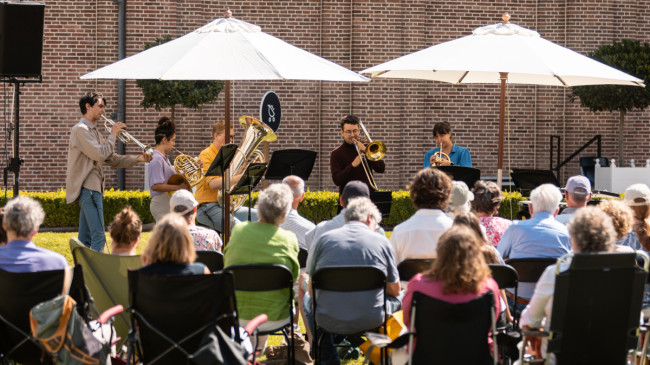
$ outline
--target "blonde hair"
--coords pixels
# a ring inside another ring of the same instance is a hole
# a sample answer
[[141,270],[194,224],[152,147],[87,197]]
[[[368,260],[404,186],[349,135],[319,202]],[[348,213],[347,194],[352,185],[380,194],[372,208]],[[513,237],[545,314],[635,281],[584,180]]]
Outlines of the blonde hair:
[[182,216],[172,213],[164,216],[155,226],[143,254],[147,259],[147,264],[160,263],[188,264],[194,262],[196,258],[193,239],[189,232],[187,222]]
[[137,213],[129,206],[125,208],[114,217],[114,219],[110,225],[110,235],[116,248],[123,248],[130,247],[131,243],[141,236],[142,228],[142,223]]
[[610,216],[613,222],[617,237],[617,239],[621,239],[627,235],[631,231],[634,220],[633,212],[626,204],[621,201],[615,200],[603,200],[596,206]]
[[218,120],[212,127],[212,136],[214,137],[215,134],[220,134],[224,133],[225,129],[225,120]]
[[426,274],[431,278],[443,282],[443,293],[447,294],[462,293],[478,293],[482,287],[485,280],[491,277],[491,271],[487,265],[483,254],[481,248],[484,244],[479,240],[477,236],[469,227],[462,226],[453,226],[449,229],[440,237],[436,251],[437,257],[431,268]]

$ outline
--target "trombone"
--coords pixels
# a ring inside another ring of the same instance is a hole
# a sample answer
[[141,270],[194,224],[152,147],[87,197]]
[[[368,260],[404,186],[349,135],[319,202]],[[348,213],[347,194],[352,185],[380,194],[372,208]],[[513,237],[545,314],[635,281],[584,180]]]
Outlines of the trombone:
[[[117,138],[125,144],[129,142],[133,142],[143,150],[146,154],[153,155],[153,149],[149,146],[144,145],[127,132],[123,131],[118,134]],[[115,122],[102,114],[101,117],[104,121],[104,125],[107,131],[110,133]]]
[[362,155],[356,142],[354,145],[371,188],[376,191],[380,190],[376,185],[372,171],[369,165],[368,161],[378,161],[384,158],[386,154],[386,147],[384,143],[380,141],[373,141],[370,137],[368,132],[362,122],[358,122],[363,131],[365,136],[369,143],[365,150],[365,154]]

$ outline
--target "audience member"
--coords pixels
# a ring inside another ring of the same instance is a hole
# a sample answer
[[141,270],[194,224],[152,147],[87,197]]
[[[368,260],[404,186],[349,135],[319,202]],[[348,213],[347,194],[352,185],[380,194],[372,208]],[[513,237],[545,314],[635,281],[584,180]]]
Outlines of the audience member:
[[586,177],[581,175],[577,175],[569,178],[566,184],[564,194],[567,206],[556,218],[558,221],[566,225],[573,217],[578,209],[586,207],[592,196],[590,180]]
[[289,175],[282,180],[282,182],[290,187],[292,192],[293,200],[291,205],[291,209],[284,222],[279,226],[282,228],[291,231],[296,235],[298,242],[300,248],[308,249],[305,240],[305,234],[315,228],[315,224],[301,216],[298,212],[297,209],[305,194],[304,186],[304,182],[300,177],[293,175]]
[[139,271],[149,274],[172,275],[178,275],[209,274],[209,270],[203,263],[195,263],[196,255],[192,238],[189,232],[187,224],[184,218],[176,214],[166,214],[160,221],[159,220],[156,224],[149,239],[149,241],[142,254],[143,267]]
[[449,202],[446,211],[448,216],[453,219],[456,214],[471,212],[471,203],[474,199],[474,195],[469,189],[465,182],[461,181],[452,181],[452,190]]
[[473,191],[474,199],[472,202],[472,208],[475,210],[481,224],[485,229],[488,241],[495,247],[497,246],[507,228],[511,225],[512,221],[498,216],[503,198],[503,194],[495,182],[479,180],[475,183]]
[[646,184],[633,184],[626,189],[624,198],[624,202],[632,209],[634,217],[634,223],[632,228],[638,239],[643,250],[650,251],[650,190]]
[[411,322],[410,313],[413,294],[419,292],[433,298],[450,303],[465,303],[477,298],[490,291],[494,296],[497,313],[501,312],[501,304],[499,300],[499,289],[497,284],[491,277],[491,272],[485,261],[484,256],[476,254],[484,244],[471,229],[461,226],[453,226],[441,236],[436,247],[437,257],[429,271],[415,276],[408,284],[403,302],[404,323],[409,327]]
[[69,266],[66,260],[62,255],[43,248],[37,247],[33,242],[33,238],[38,232],[40,224],[44,221],[45,214],[39,202],[26,196],[19,196],[9,201],[5,207],[4,219],[2,224],[7,233],[7,243],[4,247],[0,247],[0,269],[11,272],[32,272],[64,269]]
[[[560,190],[552,184],[543,184],[531,191],[529,210],[532,218],[528,220],[514,221],[506,231],[502,237],[497,248],[503,258],[558,258],[564,254],[569,253],[571,249],[567,227],[554,218],[559,210],[559,204],[562,198]],[[533,283],[519,283],[518,294],[517,313],[521,312],[531,297],[535,286]],[[512,293],[507,290],[510,309],[514,306]]]
[[410,258],[435,258],[437,242],[442,233],[450,227],[453,221],[444,212],[449,200],[452,189],[452,183],[449,177],[438,169],[430,168],[425,168],[415,174],[409,186],[411,200],[416,210],[415,214],[405,221],[395,226],[390,241],[398,263]]
[[[616,234],[611,218],[602,211],[594,207],[587,207],[578,210],[568,225],[571,238],[571,245],[574,253],[601,252],[610,252],[614,250]],[[556,265],[550,265],[541,276],[535,288],[533,296],[521,316],[520,325],[522,329],[534,329],[542,327],[548,330],[551,322],[552,305],[556,273]],[[541,356],[546,357],[546,340],[541,345]],[[533,348],[540,350],[539,340],[532,340]],[[564,262],[560,269],[564,270],[568,269],[570,262]]]
[[197,213],[197,209],[198,203],[191,192],[184,189],[180,189],[173,194],[170,200],[170,211],[182,215],[187,222],[189,231],[193,239],[194,245],[196,251],[220,251],[222,246],[222,241],[218,233],[214,230],[204,227],[198,226],[195,224]]
[[642,249],[638,238],[636,234],[632,229],[634,222],[634,217],[631,208],[621,201],[608,199],[610,200],[602,200],[597,206],[597,208],[605,212],[612,219],[616,233],[616,251],[619,252]]
[[[397,268],[392,249],[386,237],[374,232],[381,219],[381,214],[369,198],[361,197],[350,200],[345,213],[346,224],[342,227],[323,234],[315,245],[312,261],[308,272],[310,277],[321,268],[344,266],[369,266],[381,269],[386,275],[386,291],[389,313],[397,310],[402,305],[396,297],[400,294],[400,286]],[[342,300],[341,292],[319,291],[316,318],[321,329],[325,331],[322,337],[320,351],[323,364],[339,364],[339,358],[335,350],[332,333],[343,334],[355,333],[376,328],[383,324],[384,316],[381,290],[373,292],[345,293],[345,300]],[[303,306],[311,334],[313,332],[312,293],[304,297]]]
[[[224,251],[224,263],[226,267],[234,265],[263,264],[280,264],[286,266],[292,273],[295,281],[299,273],[298,253],[299,249],[297,239],[295,234],[279,227],[289,213],[293,199],[291,189],[285,184],[276,183],[271,185],[260,193],[256,205],[259,222],[243,222],[234,226],[231,238]],[[288,289],[260,292],[252,292],[236,291],[236,297],[240,324],[244,325],[259,314],[266,313],[269,321],[259,327],[262,331],[280,326],[287,322],[288,304]],[[260,344],[264,347],[266,337],[260,336]]]
[[142,223],[137,213],[130,207],[126,207],[114,217],[114,219],[110,225],[110,235],[112,240],[111,247],[111,254],[116,255],[136,255],[136,246],[140,240],[142,229]]

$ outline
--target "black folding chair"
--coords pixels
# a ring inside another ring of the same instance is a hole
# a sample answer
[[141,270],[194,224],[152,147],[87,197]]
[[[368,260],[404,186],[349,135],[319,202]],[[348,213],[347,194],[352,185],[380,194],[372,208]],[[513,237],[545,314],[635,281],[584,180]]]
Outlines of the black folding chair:
[[[558,259],[554,258],[518,258],[505,260],[506,264],[514,268],[518,275],[518,283],[536,283],[547,267],[556,263]],[[515,297],[513,302],[527,305],[530,299]],[[518,318],[516,315],[516,307],[512,317]],[[507,290],[506,293],[510,294]]]
[[[39,342],[32,338],[29,320],[29,313],[32,307],[40,303],[53,298],[61,294],[64,280],[64,270],[17,273],[0,270],[0,355],[0,364],[4,360],[10,360],[23,364],[52,364],[52,359],[42,348]],[[90,321],[91,298],[84,284],[81,266],[75,266],[73,270],[73,278],[70,289],[69,294],[77,303],[77,311],[85,321]]]
[[306,268],[307,264],[308,254],[308,250],[300,246],[298,256],[298,261],[301,269]]
[[397,268],[399,273],[400,281],[409,281],[416,275],[425,271],[429,269],[435,260],[433,257],[428,259],[407,259],[398,264]]
[[[250,291],[254,292],[280,290],[284,289],[288,290],[288,322],[277,328],[272,328],[265,331],[257,331],[257,335],[277,334],[279,330],[284,335],[288,345],[288,364],[294,364],[294,336],[293,317],[294,313],[293,306],[293,288],[294,278],[292,273],[286,266],[278,264],[255,264],[253,265],[234,265],[225,268],[225,271],[233,272],[235,283],[235,290],[240,291]],[[254,345],[257,350],[257,339]]]
[[176,275],[172,276],[141,273],[137,271],[128,271],[130,306],[128,310],[131,315],[133,329],[129,339],[129,361],[137,359],[147,364],[161,363],[168,364],[188,363],[202,343],[202,339],[213,331],[215,326],[219,326],[228,335],[233,334],[235,342],[241,342],[239,335],[239,325],[237,316],[233,277],[231,273],[226,272],[207,275]]
[[[383,301],[383,323],[380,324],[385,333],[387,317],[386,296],[386,276],[384,272],[376,267],[364,266],[339,266],[333,267],[320,268],[316,271],[311,279],[311,283],[314,293],[312,300],[312,305],[314,336],[314,346],[313,350],[315,362],[320,364],[320,344],[323,334],[319,335],[317,303],[318,291],[331,291],[345,293],[360,292],[377,290],[381,290]],[[335,335],[354,335],[361,334],[367,331],[374,331],[378,326],[372,328],[363,328],[353,333],[331,333]],[[383,363],[385,359],[385,349],[381,348],[381,362]],[[345,302],[345,294],[341,294],[341,302]]]
[[206,265],[211,272],[215,272],[221,270],[223,270],[224,266],[224,261],[222,253],[217,251],[196,251],[196,262],[202,263]]
[[[636,347],[638,338],[639,322],[643,293],[650,262],[646,253],[640,251],[636,253],[616,253],[610,254],[600,253],[568,254],[559,259],[556,268],[555,286],[552,307],[551,322],[547,332],[523,331],[524,336],[548,336],[547,356],[554,356],[557,365],[568,364],[626,364],[628,351]],[[638,255],[643,257],[643,268],[638,265],[636,259]]]
[[[515,307],[511,313],[514,319],[514,323],[507,323],[497,320],[497,336],[499,347],[499,352],[504,364],[513,362],[519,358],[519,351],[516,345],[521,339],[521,335],[518,324],[518,318]],[[492,273],[492,277],[498,285],[499,289],[514,288],[514,302],[517,298],[518,275],[515,269],[509,265],[489,264]]]

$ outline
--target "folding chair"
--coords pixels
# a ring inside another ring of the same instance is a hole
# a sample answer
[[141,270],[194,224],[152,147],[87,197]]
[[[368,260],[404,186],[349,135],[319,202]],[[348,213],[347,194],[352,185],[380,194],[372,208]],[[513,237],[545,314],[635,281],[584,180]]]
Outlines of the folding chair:
[[400,281],[404,281],[408,282],[416,275],[425,271],[430,268],[432,264],[435,260],[433,257],[429,259],[407,259],[398,264],[397,268],[399,273]]
[[[504,325],[497,320],[497,337],[499,345],[499,352],[504,363],[510,363],[518,359],[519,355],[516,345],[521,339],[521,335],[518,324],[518,318],[515,307],[512,314],[515,322]],[[492,277],[498,285],[499,289],[514,288],[514,301],[517,301],[518,294],[517,290],[518,282],[518,275],[515,269],[509,265],[505,265],[489,264],[492,273]]]
[[[60,270],[20,273],[16,273],[0,270],[0,355],[0,363],[9,360],[23,364],[52,364],[52,359],[32,336],[30,327],[29,314],[32,307],[40,303],[53,298],[61,294],[64,280],[64,270]],[[86,322],[90,320],[90,297],[84,285],[81,266],[75,266],[69,294],[77,303],[77,311]]]
[[[548,266],[555,264],[558,260],[555,258],[518,258],[505,260],[506,264],[514,268],[518,275],[518,284],[525,283],[536,284],[540,277]],[[514,297],[513,301],[527,306],[529,299]],[[518,318],[515,316],[516,312],[516,307],[512,317]],[[506,293],[512,295],[510,292],[506,291]]]
[[[294,364],[294,336],[293,317],[294,313],[293,301],[294,297],[293,290],[294,280],[292,272],[285,265],[275,264],[254,264],[250,265],[232,265],[223,270],[233,272],[235,283],[235,290],[240,291],[249,291],[254,292],[280,290],[287,289],[288,312],[287,323],[283,323],[278,327],[265,330],[258,330],[256,335],[276,334],[279,330],[284,335],[288,345],[288,364]],[[256,340],[254,346],[256,351],[258,345]]]
[[[320,343],[323,334],[318,332],[318,320],[319,314],[317,310],[317,298],[320,290],[327,291],[341,292],[341,302],[345,302],[345,297],[346,293],[380,290],[382,294],[383,306],[383,322],[372,328],[363,328],[353,333],[331,333],[337,335],[355,335],[362,334],[367,331],[375,331],[380,325],[385,331],[387,319],[386,294],[386,276],[384,272],[376,267],[366,266],[339,266],[333,267],[320,268],[316,271],[311,279],[311,283],[314,294],[312,298],[312,305],[314,336],[314,345],[313,350],[315,362],[320,364]],[[385,349],[381,348],[381,362],[383,363],[385,359]]]
[[[85,282],[93,296],[94,303],[100,313],[117,305],[127,308],[129,304],[127,270],[136,270],[142,266],[141,256],[126,256],[112,255],[93,251],[75,238],[71,238],[69,244],[75,264],[84,267],[83,273]],[[120,346],[126,343],[130,329],[130,321],[125,313],[120,313],[113,324],[116,330],[117,336],[121,338]]]
[[197,256],[195,261],[205,264],[211,272],[215,272],[224,269],[223,253],[216,251],[196,251]]
[[[643,293],[650,261],[645,252],[638,251],[634,253],[600,253],[568,254],[559,259],[555,271],[556,275],[552,307],[551,322],[547,332],[523,331],[524,336],[548,336],[547,358],[553,356],[557,365],[568,364],[626,364],[629,350],[635,348],[638,340],[639,322]],[[637,257],[643,257],[643,268],[637,264]]]
[[306,268],[308,256],[308,250],[300,246],[298,256],[298,261],[301,269],[302,269]]
[[241,342],[235,301],[233,275],[227,272],[205,275],[181,275],[171,276],[139,273],[139,271],[128,271],[128,287],[130,299],[130,306],[127,310],[131,315],[133,330],[129,337],[129,360],[131,364],[135,358],[147,364],[173,364],[190,363],[194,353],[201,347],[204,336],[209,335],[217,325],[228,335],[234,334],[234,339],[237,343]]

